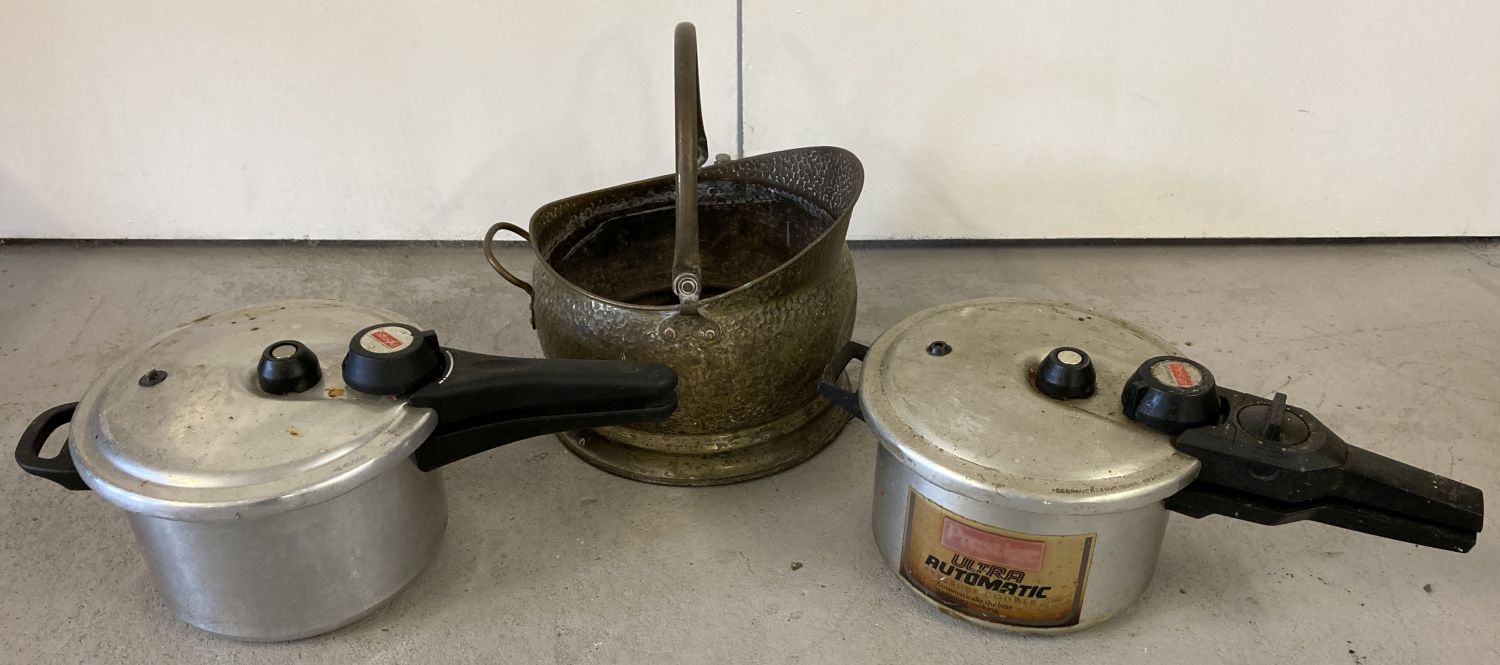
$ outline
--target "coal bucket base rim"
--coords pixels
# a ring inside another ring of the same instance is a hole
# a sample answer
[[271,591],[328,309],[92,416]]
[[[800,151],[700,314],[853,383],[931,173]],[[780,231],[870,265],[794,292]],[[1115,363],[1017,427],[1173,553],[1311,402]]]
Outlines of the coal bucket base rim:
[[[830,403],[803,426],[792,432],[757,446],[705,454],[666,453],[618,443],[592,430],[559,432],[556,436],[570,452],[599,469],[627,479],[658,485],[696,487],[726,485],[763,478],[797,466],[815,456],[833,442],[851,419],[851,415]],[[700,465],[710,471],[697,473],[682,473],[674,470],[686,466]],[[725,472],[714,472],[718,469],[729,469]]]

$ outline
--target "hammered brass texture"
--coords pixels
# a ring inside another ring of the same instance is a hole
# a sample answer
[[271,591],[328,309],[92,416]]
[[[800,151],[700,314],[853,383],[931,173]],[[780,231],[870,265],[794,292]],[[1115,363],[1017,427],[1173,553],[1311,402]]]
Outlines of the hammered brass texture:
[[674,175],[667,175],[563,199],[539,208],[528,225],[534,255],[532,316],[545,356],[559,358],[624,359],[666,363],[679,373],[679,408],[673,416],[661,422],[572,433],[561,437],[571,450],[599,467],[636,480],[679,485],[723,484],[775,473],[810,457],[834,438],[848,418],[816,394],[815,383],[828,358],[850,338],[855,315],[856,283],[845,237],[852,209],[863,185],[863,168],[852,153],[832,146],[782,151],[713,165],[699,170],[699,226],[704,292],[695,315],[681,312],[671,288],[673,257]]

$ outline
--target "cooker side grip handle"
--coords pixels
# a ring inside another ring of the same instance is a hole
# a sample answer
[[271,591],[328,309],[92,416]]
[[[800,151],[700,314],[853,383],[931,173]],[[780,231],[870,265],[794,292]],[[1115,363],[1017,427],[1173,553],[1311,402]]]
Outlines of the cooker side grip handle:
[[50,480],[70,490],[88,490],[89,488],[78,472],[70,454],[69,444],[65,443],[60,452],[55,457],[45,458],[40,456],[41,450],[52,433],[71,421],[78,403],[74,402],[51,408],[34,419],[22,434],[15,453],[15,459],[22,470],[30,474]]
[[438,427],[413,455],[418,467],[427,471],[511,442],[560,431],[660,420],[676,410],[676,373],[664,364],[634,362],[560,359],[529,359],[493,356],[446,348],[451,360],[445,377],[410,394],[410,406],[435,409],[439,419]]
[[864,420],[858,392],[843,389],[839,384],[839,377],[850,362],[857,359],[863,362],[869,348],[861,343],[849,341],[836,353],[825,367],[817,386],[818,392],[830,402],[857,418]]

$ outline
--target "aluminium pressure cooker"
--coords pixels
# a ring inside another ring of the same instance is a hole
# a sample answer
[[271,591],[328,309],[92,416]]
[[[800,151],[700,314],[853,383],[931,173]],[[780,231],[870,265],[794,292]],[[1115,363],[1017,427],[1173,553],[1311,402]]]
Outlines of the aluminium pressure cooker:
[[[379,607],[410,583],[435,554],[446,524],[446,507],[438,467],[512,441],[556,431],[666,418],[675,409],[675,374],[664,365],[614,361],[542,360],[491,356],[442,347],[434,334],[387,310],[323,301],[287,301],[214,314],[178,328],[127,353],[94,383],[79,402],[49,409],[26,429],[15,456],[22,469],[75,490],[91,489],[126,512],[165,601],[180,620],[212,633],[241,640],[280,641],[316,635],[348,624]],[[69,441],[55,458],[39,454],[50,433],[70,422]]]
[[[1347,444],[1307,410],[1288,405],[1282,393],[1268,399],[1218,386],[1212,373],[1156,336],[1121,320],[1060,304],[1023,299],[989,298],[938,306],[913,315],[883,333],[869,348],[851,342],[832,360],[819,387],[825,396],[867,423],[879,438],[873,518],[874,537],[886,562],[914,592],[940,609],[975,624],[1024,632],[1058,633],[1079,630],[1113,617],[1141,597],[1153,573],[1170,510],[1196,518],[1217,514],[1269,525],[1308,520],[1426,546],[1466,553],[1474,544],[1484,516],[1481,490]],[[839,388],[836,378],[854,358],[863,361],[858,394]]]

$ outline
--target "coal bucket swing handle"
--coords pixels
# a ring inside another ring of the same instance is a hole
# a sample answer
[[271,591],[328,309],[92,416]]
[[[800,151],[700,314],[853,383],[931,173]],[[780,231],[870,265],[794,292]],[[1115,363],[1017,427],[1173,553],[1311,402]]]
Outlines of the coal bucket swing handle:
[[676,180],[675,241],[672,271],[672,288],[680,303],[680,311],[685,314],[696,314],[703,287],[698,229],[698,205],[697,168],[707,162],[708,152],[706,134],[702,120],[695,27],[690,21],[677,24],[675,31],[675,116]]

